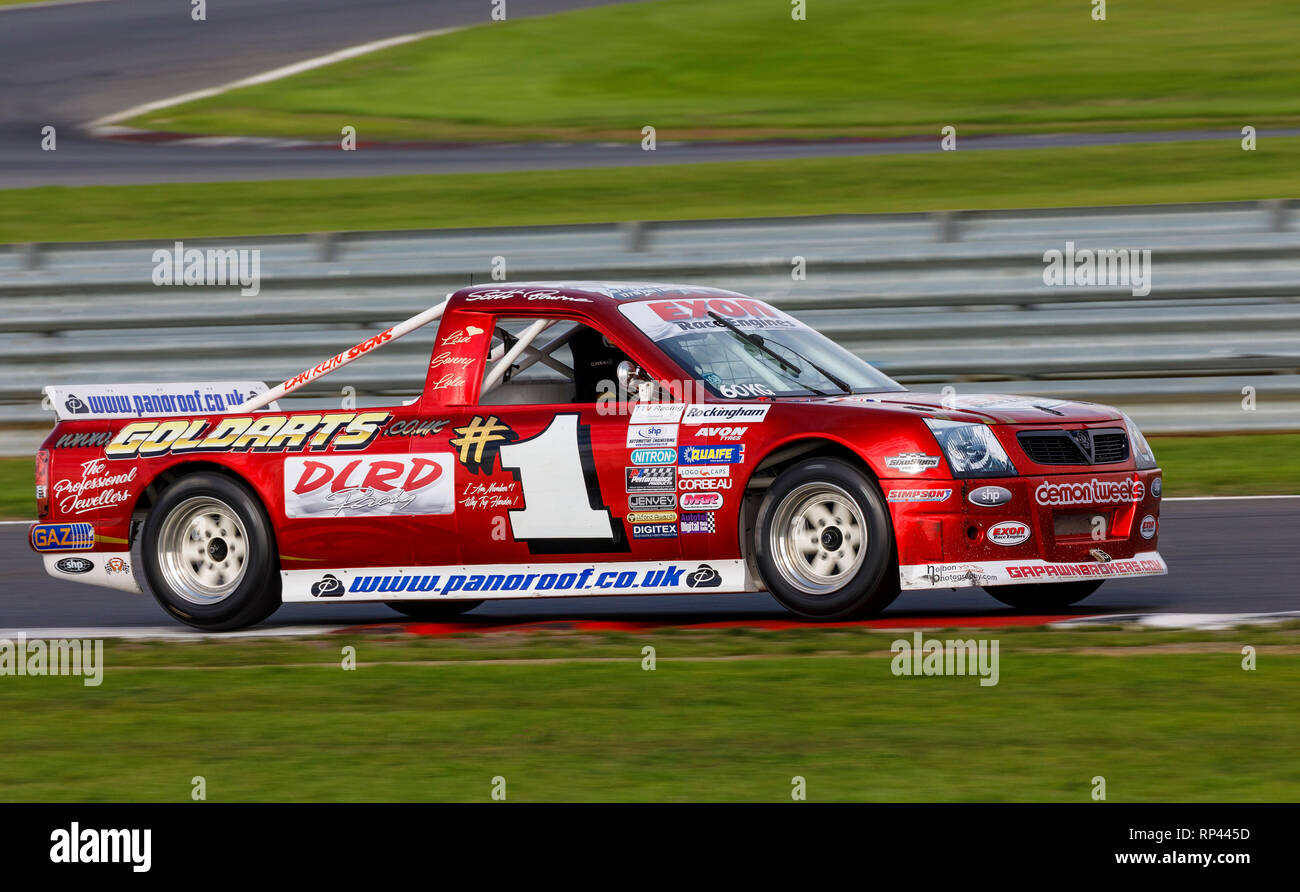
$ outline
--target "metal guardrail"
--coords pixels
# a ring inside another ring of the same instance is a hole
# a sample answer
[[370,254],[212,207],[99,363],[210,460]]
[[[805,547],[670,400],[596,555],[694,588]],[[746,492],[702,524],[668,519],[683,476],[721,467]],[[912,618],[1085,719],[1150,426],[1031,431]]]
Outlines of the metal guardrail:
[[[782,306],[907,384],[1092,399],[1120,405],[1151,431],[1300,429],[1300,233],[1289,229],[1298,202],[1278,202],[635,223],[185,240],[185,248],[255,248],[261,252],[261,292],[244,298],[235,287],[157,287],[151,282],[154,250],[173,248],[171,241],[0,247],[0,454],[30,453],[53,419],[39,404],[41,386],[58,383],[262,378],[273,383],[357,340],[356,333],[404,319],[470,281],[487,282],[496,257],[510,280],[575,279],[680,281],[739,290]],[[1043,283],[1044,251],[1064,249],[1067,240],[1079,248],[1151,249],[1153,287],[1142,297],[1123,289],[1050,286]],[[359,394],[410,394],[422,381],[429,342],[414,335],[322,382],[297,405],[338,399],[345,383]],[[805,278],[791,275],[801,257]]]

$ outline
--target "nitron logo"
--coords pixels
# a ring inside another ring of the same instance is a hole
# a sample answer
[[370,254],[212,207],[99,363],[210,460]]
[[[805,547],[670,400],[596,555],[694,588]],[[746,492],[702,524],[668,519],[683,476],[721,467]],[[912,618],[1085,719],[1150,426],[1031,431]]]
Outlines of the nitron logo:
[[662,448],[656,449],[650,448],[648,449],[636,449],[631,454],[631,460],[636,465],[670,465],[675,463],[677,452],[671,448]]

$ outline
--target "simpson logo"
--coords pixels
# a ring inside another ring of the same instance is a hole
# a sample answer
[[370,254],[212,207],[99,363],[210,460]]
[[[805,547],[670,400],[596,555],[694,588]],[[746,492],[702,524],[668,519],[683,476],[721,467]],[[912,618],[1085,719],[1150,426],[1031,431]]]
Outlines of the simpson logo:
[[680,520],[680,529],[682,534],[715,533],[715,515],[711,513],[698,513],[694,514],[682,513]]
[[663,523],[661,524],[636,524],[632,525],[633,538],[638,539],[676,538],[678,534],[676,523]]
[[986,535],[989,541],[1001,546],[1012,546],[1020,544],[1028,540],[1031,536],[1031,530],[1026,524],[1019,522],[1001,522],[988,528]]
[[94,567],[93,562],[87,559],[78,557],[70,557],[61,559],[55,563],[56,568],[61,572],[72,574],[81,574],[91,571]]
[[679,468],[678,471],[680,479],[718,478],[730,477],[730,466],[706,466],[689,467]]
[[38,524],[32,527],[31,534],[32,545],[36,551],[72,551],[93,549],[95,541],[93,526],[89,523]]
[[971,491],[968,498],[971,504],[987,507],[994,507],[1008,503],[1012,497],[1012,493],[1004,487],[988,485],[979,487]]
[[1157,519],[1152,515],[1148,514],[1142,518],[1139,528],[1140,535],[1146,539],[1152,539],[1155,535],[1157,531]]
[[674,424],[646,424],[629,426],[626,437],[626,444],[627,448],[642,447],[675,447],[677,443],[677,434],[678,426]]
[[654,495],[629,495],[628,500],[628,506],[630,510],[660,509],[674,509],[677,504],[677,498],[675,494],[658,494]]
[[937,502],[946,501],[952,494],[952,489],[894,489],[887,494],[887,502]]
[[771,404],[691,404],[686,407],[681,423],[690,426],[737,423],[763,423]]
[[744,458],[744,446],[738,445],[730,446],[683,446],[678,449],[679,461],[682,465],[713,465],[736,464],[743,462]]
[[452,513],[455,501],[453,487],[455,455],[451,453],[429,453],[412,455],[322,456],[318,458],[288,457],[284,463],[285,512],[289,518],[368,517],[403,515],[440,515]]
[[941,458],[937,456],[932,456],[921,453],[905,453],[899,455],[886,457],[885,464],[887,468],[905,473],[912,474],[937,467]]
[[627,517],[627,522],[635,524],[673,523],[677,521],[677,516],[675,512],[667,511],[669,512],[640,512],[630,513]]
[[1125,503],[1140,501],[1145,496],[1145,485],[1139,480],[1124,479],[1103,481],[1093,478],[1082,482],[1044,482],[1035,489],[1035,499],[1039,505],[1052,506],[1083,504],[1102,504]]
[[124,426],[104,450],[109,459],[120,459],[200,452],[248,451],[254,452],[347,451],[363,449],[374,440],[383,424],[391,418],[390,413],[381,411],[308,414],[224,417],[213,421],[206,419],[179,419],[163,421],[132,422]]
[[649,467],[631,467],[625,468],[626,492],[656,492],[666,490],[670,492],[674,491],[676,487],[676,468],[671,466],[651,466]]
[[638,403],[633,408],[630,418],[631,425],[654,424],[676,424],[680,421],[686,404],[678,403]]
[[717,492],[691,492],[682,494],[680,501],[682,510],[701,511],[712,511],[721,508],[723,503],[723,496]]
[[671,448],[660,448],[656,449],[635,449],[631,454],[631,461],[637,465],[670,465],[675,463],[677,455],[676,450]]

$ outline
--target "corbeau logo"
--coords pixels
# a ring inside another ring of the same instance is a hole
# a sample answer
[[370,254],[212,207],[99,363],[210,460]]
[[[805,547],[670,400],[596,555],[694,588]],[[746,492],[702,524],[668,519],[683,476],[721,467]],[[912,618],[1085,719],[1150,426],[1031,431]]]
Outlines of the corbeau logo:
[[262,452],[345,450],[362,450],[375,438],[384,422],[389,421],[390,413],[381,411],[314,414],[223,417],[217,420],[180,418],[163,421],[133,422],[124,426],[104,450],[109,459],[122,459],[199,452],[243,451]]
[[989,541],[1001,546],[1012,546],[1020,544],[1028,540],[1031,536],[1031,529],[1023,522],[1009,521],[995,524],[988,528],[987,537]]
[[448,452],[419,455],[377,455],[353,458],[329,456],[318,459],[292,457],[285,460],[285,510],[288,517],[351,517],[448,514],[453,510],[453,455]]
[[1123,503],[1140,501],[1145,494],[1145,485],[1139,480],[1122,479],[1104,481],[1093,478],[1086,482],[1044,482],[1035,489],[1035,497],[1038,504],[1046,506],[1051,505],[1098,504]]

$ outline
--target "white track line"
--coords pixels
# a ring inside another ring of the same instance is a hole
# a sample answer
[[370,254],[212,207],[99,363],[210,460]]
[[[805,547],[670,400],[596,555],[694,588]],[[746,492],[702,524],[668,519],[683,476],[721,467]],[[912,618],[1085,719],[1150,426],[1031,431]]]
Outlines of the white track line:
[[20,3],[20,4],[0,6],[0,12],[22,10],[35,8],[85,4],[95,2],[104,2],[104,0],[40,0],[40,2]]
[[300,637],[330,634],[352,626],[332,625],[328,626],[290,626],[261,628],[232,632],[207,632],[180,626],[110,627],[54,627],[27,629],[0,629],[0,639],[14,640],[21,634],[30,640],[38,639],[49,640],[69,639],[194,640],[213,638],[229,639],[244,638]]
[[1300,619],[1300,611],[1284,611],[1286,612],[1251,613],[1193,614],[1185,613],[1100,615],[1060,621],[1049,625],[1056,627],[1066,627],[1088,625],[1133,624],[1149,628],[1173,629],[1221,630],[1243,625],[1275,624]]
[[103,130],[118,122],[161,109],[219,95],[232,90],[263,84],[352,58],[425,38],[447,34],[464,29],[464,27],[453,27],[412,33],[354,46],[321,56],[315,57],[215,87],[207,88],[146,103],[99,118],[85,126],[93,132]]

